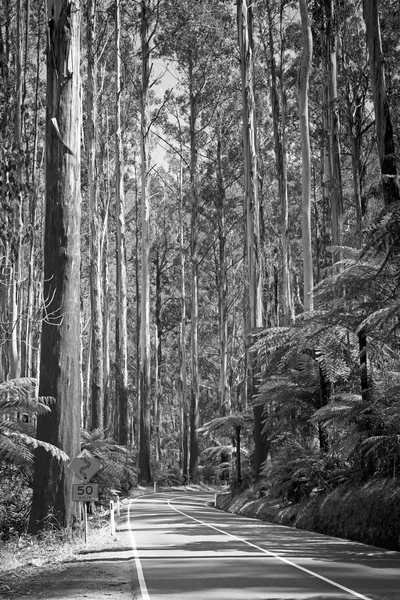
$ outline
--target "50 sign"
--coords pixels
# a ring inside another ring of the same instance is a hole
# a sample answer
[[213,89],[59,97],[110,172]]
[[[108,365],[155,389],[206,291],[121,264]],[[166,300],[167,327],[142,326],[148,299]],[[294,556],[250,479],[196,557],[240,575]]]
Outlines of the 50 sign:
[[99,496],[98,489],[98,484],[92,483],[85,483],[87,484],[81,483],[83,484],[72,484],[72,500],[75,501],[83,502],[98,501]]

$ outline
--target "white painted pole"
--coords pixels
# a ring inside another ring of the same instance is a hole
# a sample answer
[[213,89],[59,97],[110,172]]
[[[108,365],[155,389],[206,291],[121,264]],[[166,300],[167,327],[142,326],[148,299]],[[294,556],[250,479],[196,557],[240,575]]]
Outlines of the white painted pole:
[[114,508],[114,501],[112,500],[110,500],[110,514],[111,532],[111,536],[115,537],[115,527]]
[[154,481],[154,494],[156,491],[157,484],[156,481]]

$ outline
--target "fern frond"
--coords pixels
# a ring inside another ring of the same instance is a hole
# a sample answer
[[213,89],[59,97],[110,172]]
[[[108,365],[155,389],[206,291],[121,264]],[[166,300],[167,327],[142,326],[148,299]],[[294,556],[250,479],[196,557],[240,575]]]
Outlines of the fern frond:
[[203,425],[203,427],[199,428],[198,432],[206,435],[218,432],[221,434],[232,434],[236,428],[240,427],[240,428],[251,423],[253,418],[248,414],[242,413],[237,413],[232,413],[224,417],[218,417],[207,423]]
[[25,434],[18,432],[12,432],[8,435],[13,439],[33,449],[40,448],[44,449],[48,452],[56,459],[62,461],[69,461],[70,457],[63,451],[55,446],[49,443],[31,437]]

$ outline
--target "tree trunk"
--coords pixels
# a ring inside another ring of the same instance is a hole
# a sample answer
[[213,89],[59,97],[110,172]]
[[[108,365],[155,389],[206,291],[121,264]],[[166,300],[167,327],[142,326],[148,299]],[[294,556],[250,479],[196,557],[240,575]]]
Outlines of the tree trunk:
[[37,171],[38,155],[39,111],[39,96],[40,74],[41,48],[41,35],[43,23],[41,19],[42,5],[38,3],[37,26],[36,69],[34,112],[34,130],[32,156],[32,172],[31,176],[32,188],[32,192],[29,205],[29,220],[31,228],[29,240],[28,284],[27,303],[26,357],[25,374],[29,377],[37,377],[34,367],[34,362],[36,357],[32,349],[35,347],[34,337],[35,333],[33,324],[34,306],[37,298],[35,273],[36,267],[35,255],[36,241],[35,232],[37,228],[37,205],[39,193],[39,183]]
[[[253,18],[252,9],[247,0],[239,0],[237,7],[237,16],[241,69],[243,128],[243,142],[245,181],[245,254],[248,279],[245,292],[245,324],[246,346],[247,396],[250,404],[255,392],[255,378],[257,366],[251,359],[250,348],[252,341],[251,335],[254,330],[262,326],[262,305],[261,282],[260,253],[260,217],[258,193],[255,104],[254,91],[254,77],[252,23]],[[267,445],[262,434],[263,425],[262,412],[262,406],[255,406],[254,411],[254,429],[255,451],[254,471],[256,479],[259,477],[262,464],[267,457]]]
[[[325,61],[329,78],[327,86],[327,103],[329,130],[329,145],[330,177],[329,186],[331,210],[332,234],[332,242],[333,246],[342,246],[343,219],[343,203],[342,190],[340,138],[340,125],[338,99],[337,84],[337,26],[333,0],[325,0]],[[342,253],[338,250],[333,250],[333,264],[340,260]]]
[[91,328],[92,342],[91,346],[92,364],[90,386],[91,410],[91,429],[104,429],[103,349],[103,317],[101,291],[101,281],[102,265],[100,219],[98,201],[98,186],[96,153],[97,148],[97,78],[96,37],[96,16],[97,0],[88,0],[87,11],[88,70],[87,77],[87,141],[88,163],[89,210],[90,220],[90,283],[91,305]]
[[123,151],[121,123],[121,69],[120,46],[120,6],[121,0],[115,0],[115,39],[116,51],[115,56],[116,68],[115,86],[116,90],[115,113],[115,150],[116,190],[117,232],[117,292],[116,315],[116,398],[118,409],[118,439],[120,444],[126,445],[128,441],[128,383],[127,360],[127,304],[125,221],[125,204]]
[[154,396],[154,414],[153,418],[154,424],[153,428],[154,434],[154,441],[155,459],[158,464],[160,457],[160,425],[160,415],[161,379],[162,349],[161,313],[162,300],[161,291],[161,268],[159,252],[157,248],[156,265],[156,272],[155,276],[156,284],[155,294],[156,298],[155,301],[155,373]]
[[217,152],[217,183],[218,187],[217,198],[218,224],[219,257],[218,272],[219,317],[220,367],[220,383],[219,387],[220,397],[220,407],[221,415],[228,415],[231,411],[231,402],[230,389],[228,377],[228,305],[227,301],[228,291],[227,273],[226,250],[226,200],[222,167],[222,136],[220,130],[218,131]]
[[151,411],[150,351],[150,275],[149,271],[150,261],[150,201],[148,185],[149,181],[149,141],[148,102],[149,80],[150,75],[149,66],[150,51],[149,44],[149,21],[147,1],[141,0],[141,41],[142,63],[142,84],[140,104],[141,108],[141,196],[142,224],[141,303],[140,390],[141,413],[140,428],[140,446],[139,459],[140,481],[144,483],[151,483],[150,463]]
[[197,114],[196,98],[193,88],[193,61],[189,60],[189,81],[190,121],[189,125],[190,133],[190,187],[191,209],[191,240],[190,245],[191,261],[191,376],[190,431],[190,451],[189,472],[192,481],[196,481],[198,476],[199,448],[198,436],[199,418],[199,385],[198,362],[198,230],[198,221],[197,170],[196,124]]
[[303,40],[303,49],[299,77],[299,104],[302,157],[302,231],[303,253],[304,287],[304,308],[306,312],[313,310],[313,271],[311,237],[311,164],[309,130],[308,98],[309,80],[309,74],[311,66],[312,54],[312,35],[309,20],[306,0],[299,0],[300,5]]
[[398,183],[393,129],[387,97],[384,66],[384,58],[382,50],[379,17],[379,0],[363,0],[363,11],[366,28],[366,35],[369,57],[375,118],[375,125],[382,180],[383,194],[385,206],[400,200]]
[[187,482],[188,476],[188,459],[189,455],[188,448],[188,415],[187,384],[186,336],[186,295],[185,278],[186,274],[185,261],[184,227],[183,220],[183,175],[182,160],[180,161],[179,184],[179,227],[181,280],[180,299],[181,309],[180,332],[180,391],[181,397],[180,402],[182,413],[182,472],[185,484]]
[[21,278],[21,265],[23,222],[23,214],[22,209],[23,201],[22,192],[23,188],[22,155],[23,151],[22,144],[22,113],[23,109],[22,102],[23,85],[22,72],[22,0],[17,0],[16,7],[16,50],[15,54],[16,64],[15,114],[15,134],[14,139],[16,158],[15,170],[16,174],[16,195],[14,207],[13,239],[11,260],[12,264],[10,285],[11,315],[11,336],[9,352],[10,360],[10,378],[19,378],[21,374],[20,348],[19,341],[21,336],[19,315],[21,306],[22,286],[20,282]]
[[[282,302],[283,324],[286,325],[294,322],[295,315],[290,270],[289,216],[289,211],[287,181],[286,103],[286,92],[283,77],[283,69],[280,69],[280,74],[278,79],[274,47],[273,32],[273,22],[270,4],[270,0],[267,0],[268,24],[269,34],[268,38],[269,52],[269,68],[271,95],[271,102],[275,149],[275,157],[276,171],[278,180],[281,211],[282,280]],[[281,52],[280,61],[283,62],[283,37],[281,31]],[[268,55],[266,47],[265,48],[266,57]],[[278,88],[280,84],[280,95]]]
[[[80,76],[80,25],[81,13],[79,0],[73,3],[69,0],[52,1],[47,6],[50,17],[47,53],[46,168],[46,213],[44,251],[44,294],[46,305],[42,334],[39,396],[53,396],[57,400],[50,413],[38,414],[37,437],[60,448],[73,458],[80,449],[80,402],[81,398],[80,337],[80,138],[81,131]],[[35,467],[32,506],[30,520],[30,531],[35,532],[50,523],[63,527],[71,525],[73,511],[71,471],[41,448],[35,451]]]

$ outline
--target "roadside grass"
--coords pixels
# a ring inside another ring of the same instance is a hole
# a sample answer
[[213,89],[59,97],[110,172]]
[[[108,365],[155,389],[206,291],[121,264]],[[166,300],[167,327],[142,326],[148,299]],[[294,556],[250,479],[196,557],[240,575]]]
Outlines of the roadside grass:
[[0,597],[5,597],[22,588],[25,582],[38,576],[42,578],[53,573],[62,568],[62,565],[79,559],[79,555],[84,552],[96,551],[100,548],[106,550],[113,547],[116,539],[111,537],[109,513],[103,511],[89,519],[88,534],[88,540],[85,544],[83,531],[79,530],[75,535],[68,535],[60,531],[54,530],[45,531],[38,536],[26,534],[16,536],[0,545]]
[[106,543],[110,535],[109,515],[102,513],[90,519],[88,528],[89,532],[87,545],[85,544],[83,530],[71,535],[57,530],[51,530],[45,531],[39,535],[22,534],[0,544],[0,573],[31,566],[38,567],[51,563],[63,562],[73,558],[84,548],[97,547]]

